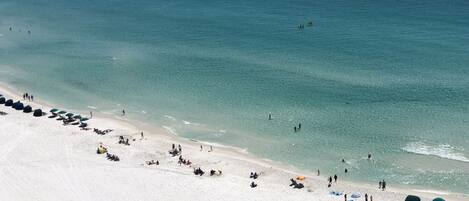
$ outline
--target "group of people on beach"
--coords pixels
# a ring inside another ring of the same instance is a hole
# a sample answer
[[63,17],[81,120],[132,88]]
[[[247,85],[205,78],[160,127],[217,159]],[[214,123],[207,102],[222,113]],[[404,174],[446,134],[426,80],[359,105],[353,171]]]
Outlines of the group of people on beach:
[[109,160],[118,162],[119,160],[120,162],[120,159],[117,155],[106,153],[106,158]]
[[34,101],[34,96],[32,94],[24,93],[23,96],[23,100],[25,100]]
[[[251,172],[250,175],[250,179],[257,180],[255,179],[259,179],[258,178],[260,174],[259,174],[256,172]],[[251,188],[256,188],[257,186],[257,185],[253,180],[250,185]]]
[[188,158],[187,160],[182,157],[182,155],[179,156],[178,164],[181,165],[185,165],[189,166],[193,164],[192,163]]
[[382,189],[380,190],[385,191],[386,187],[386,183],[385,180],[381,180],[383,181],[379,181],[379,189]]
[[130,146],[129,139],[130,138],[124,139],[124,137],[122,136],[123,135],[119,136],[119,141],[118,142],[119,144],[123,144],[129,146]]
[[114,131],[111,129],[102,130],[95,128],[93,130],[96,134],[100,135],[104,135],[108,133]]
[[295,179],[291,178],[290,180],[291,182],[290,186],[294,186],[292,187],[296,189],[300,189],[304,188],[304,184],[302,183],[297,182]]

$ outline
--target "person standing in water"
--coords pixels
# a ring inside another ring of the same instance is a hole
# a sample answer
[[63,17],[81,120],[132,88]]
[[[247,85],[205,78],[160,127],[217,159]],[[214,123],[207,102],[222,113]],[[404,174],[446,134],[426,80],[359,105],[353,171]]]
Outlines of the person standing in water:
[[93,114],[91,110],[90,112],[90,118],[94,117],[93,116]]
[[301,129],[301,123],[299,123],[298,128],[300,131]]
[[125,116],[125,110],[122,110],[122,116]]
[[371,160],[371,153],[368,153],[368,160]]
[[272,116],[271,113],[269,113],[268,118],[268,120],[272,120]]
[[318,168],[317,172],[317,176],[320,176],[320,170]]

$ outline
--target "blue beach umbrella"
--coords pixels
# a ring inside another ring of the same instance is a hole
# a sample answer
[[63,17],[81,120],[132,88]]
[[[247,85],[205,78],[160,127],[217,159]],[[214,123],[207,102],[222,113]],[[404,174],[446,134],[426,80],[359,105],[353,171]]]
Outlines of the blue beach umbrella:
[[408,195],[405,200],[406,201],[420,201],[422,200],[418,197],[413,195]]

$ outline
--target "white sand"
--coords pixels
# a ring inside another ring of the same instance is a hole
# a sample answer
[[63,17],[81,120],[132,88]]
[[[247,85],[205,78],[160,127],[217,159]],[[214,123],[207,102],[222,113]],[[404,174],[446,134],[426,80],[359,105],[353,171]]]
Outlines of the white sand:
[[[0,200],[39,201],[108,200],[112,201],[179,200],[292,200],[343,201],[343,197],[328,195],[333,190],[348,193],[350,198],[351,192],[369,193],[375,201],[403,201],[407,194],[417,194],[427,200],[438,196],[435,192],[390,188],[385,192],[376,190],[376,186],[340,181],[328,189],[325,177],[308,176],[304,183],[306,187],[300,190],[289,187],[290,178],[302,175],[292,168],[287,169],[275,163],[258,159],[251,155],[239,152],[231,148],[214,146],[214,152],[207,152],[208,146],[201,153],[199,143],[173,136],[162,128],[145,131],[146,140],[140,140],[140,129],[126,121],[107,118],[94,118],[89,121],[91,128],[114,129],[114,131],[104,136],[95,134],[92,130],[83,132],[76,126],[65,126],[59,121],[45,117],[37,118],[0,104],[0,110],[9,114],[0,118]],[[179,166],[177,157],[171,157],[168,153],[172,143],[181,144],[183,149],[183,157],[193,161],[193,167],[201,167],[207,173],[203,176],[195,176],[191,167]],[[100,143],[107,147],[110,153],[118,155],[122,161],[113,162],[106,159],[104,155],[95,154]],[[128,146],[118,144],[118,135],[131,136],[137,139]],[[253,181],[249,177],[251,170],[264,173],[255,181],[259,186],[253,189],[248,185]],[[441,196],[453,201],[463,201],[469,198],[462,195],[447,194],[442,191]],[[0,93],[19,101],[18,96],[1,86]],[[208,176],[210,169],[223,170],[223,176]],[[148,166],[143,163],[151,159],[160,161],[160,166]],[[36,108],[51,109],[43,104],[30,103]],[[356,201],[366,200],[362,197]]]

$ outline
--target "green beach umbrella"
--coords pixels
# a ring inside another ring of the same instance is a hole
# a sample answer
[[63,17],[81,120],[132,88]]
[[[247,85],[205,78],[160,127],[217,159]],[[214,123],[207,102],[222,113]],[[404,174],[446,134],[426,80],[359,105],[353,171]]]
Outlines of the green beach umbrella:
[[64,111],[61,111],[56,114],[66,114],[68,112]]
[[81,119],[82,118],[81,115],[76,115],[72,118],[77,119]]
[[64,116],[71,117],[75,115],[72,113],[68,113]]
[[51,109],[50,111],[51,113],[55,113],[60,110],[53,108],[55,109]]
[[406,201],[420,201],[422,200],[418,197],[413,195],[408,195],[405,200]]
[[434,199],[432,200],[434,201],[446,201],[442,198],[436,198]]
[[90,119],[88,118],[82,118],[79,120],[83,122],[84,121],[88,121]]

